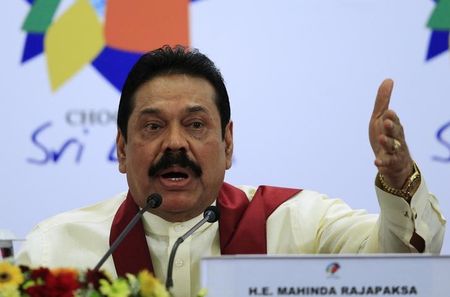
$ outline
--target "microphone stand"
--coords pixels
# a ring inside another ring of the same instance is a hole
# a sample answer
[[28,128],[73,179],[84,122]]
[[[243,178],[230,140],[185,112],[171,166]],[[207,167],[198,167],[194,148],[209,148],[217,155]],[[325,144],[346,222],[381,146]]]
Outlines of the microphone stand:
[[104,263],[109,257],[117,248],[123,240],[128,234],[131,230],[141,218],[143,214],[151,208],[156,208],[160,206],[162,201],[162,196],[156,193],[152,193],[147,199],[147,203],[144,208],[140,209],[139,211],[128,224],[126,227],[119,235],[105,254],[94,268],[94,271],[98,271]]
[[173,265],[176,252],[180,244],[193,233],[205,223],[208,222],[212,223],[217,221],[219,218],[219,209],[215,206],[209,206],[204,212],[204,218],[195,225],[183,235],[177,239],[172,248],[169,259],[168,266],[166,284],[166,288],[169,292],[169,288],[173,287],[173,280],[172,276],[173,270]]

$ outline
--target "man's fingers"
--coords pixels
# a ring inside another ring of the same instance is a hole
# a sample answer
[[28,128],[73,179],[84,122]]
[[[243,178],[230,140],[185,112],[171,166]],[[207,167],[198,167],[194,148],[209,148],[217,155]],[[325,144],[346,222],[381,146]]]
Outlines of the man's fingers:
[[387,136],[401,140],[402,144],[404,141],[404,133],[403,128],[400,122],[400,120],[394,111],[390,110],[389,110],[383,114],[383,132],[380,132],[383,134]]
[[381,84],[378,90],[372,115],[372,119],[380,117],[384,112],[388,109],[391,95],[393,88],[393,80],[389,79],[385,79]]
[[396,154],[404,150],[405,148],[405,143],[403,138],[384,135],[380,135],[379,139],[379,143],[382,149],[384,154],[393,155],[391,154]]

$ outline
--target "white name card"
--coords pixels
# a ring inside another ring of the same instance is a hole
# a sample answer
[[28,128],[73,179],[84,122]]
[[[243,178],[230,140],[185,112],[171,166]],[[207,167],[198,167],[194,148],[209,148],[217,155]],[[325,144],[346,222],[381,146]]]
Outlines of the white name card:
[[228,256],[204,258],[201,263],[201,285],[208,290],[208,297],[284,296],[406,296],[439,297],[450,296],[450,256],[399,255],[361,256],[334,256]]

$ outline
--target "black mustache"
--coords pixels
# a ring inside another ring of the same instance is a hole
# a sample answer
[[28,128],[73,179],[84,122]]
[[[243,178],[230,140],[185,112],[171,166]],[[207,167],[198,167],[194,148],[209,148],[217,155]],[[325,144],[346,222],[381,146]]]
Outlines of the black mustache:
[[166,150],[161,158],[154,164],[150,167],[148,173],[150,177],[156,176],[158,172],[169,168],[175,165],[185,168],[190,168],[198,178],[202,175],[202,170],[200,166],[189,158],[185,150],[171,151],[173,150]]

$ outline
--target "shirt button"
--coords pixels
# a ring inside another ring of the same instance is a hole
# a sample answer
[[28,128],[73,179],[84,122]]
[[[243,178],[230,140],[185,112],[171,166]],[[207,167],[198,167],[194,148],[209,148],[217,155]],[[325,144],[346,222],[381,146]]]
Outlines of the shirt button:
[[182,267],[184,265],[184,261],[181,259],[176,259],[175,262],[175,266],[178,267]]
[[415,208],[412,208],[412,214],[415,220],[416,218],[417,220],[417,212]]

